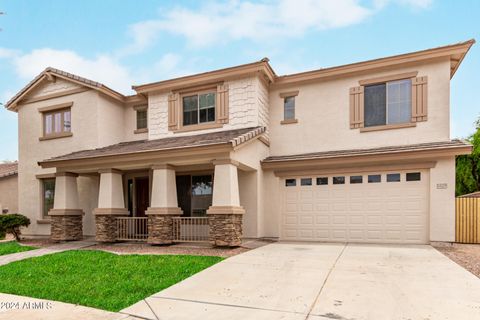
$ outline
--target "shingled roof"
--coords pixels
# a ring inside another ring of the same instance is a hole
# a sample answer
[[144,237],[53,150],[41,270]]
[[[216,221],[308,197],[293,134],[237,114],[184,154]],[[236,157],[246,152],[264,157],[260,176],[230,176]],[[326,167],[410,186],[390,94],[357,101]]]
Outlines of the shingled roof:
[[283,161],[300,160],[323,159],[356,156],[386,154],[406,152],[436,150],[471,147],[470,143],[461,140],[455,139],[454,140],[428,143],[406,145],[361,149],[352,149],[331,151],[299,154],[279,156],[271,156],[266,158],[263,162],[266,163],[281,162]]
[[126,97],[124,95],[110,88],[99,82],[94,81],[62,70],[50,67],[48,67],[38,75],[24,87],[8,101],[5,105],[6,108],[10,110],[14,110],[17,102],[45,78],[52,77],[50,76],[58,77],[72,81],[93,89],[98,90],[112,97],[123,101]]
[[181,149],[212,145],[229,144],[233,147],[237,146],[260,135],[265,132],[265,127],[252,127],[250,128],[238,129],[225,131],[221,131],[203,134],[170,137],[166,138],[151,140],[143,140],[120,143],[101,148],[80,151],[44,160],[42,163],[93,158],[149,152],[166,150]]
[[0,163],[0,178],[8,177],[10,176],[17,175],[18,173],[18,162],[8,162],[4,163]]

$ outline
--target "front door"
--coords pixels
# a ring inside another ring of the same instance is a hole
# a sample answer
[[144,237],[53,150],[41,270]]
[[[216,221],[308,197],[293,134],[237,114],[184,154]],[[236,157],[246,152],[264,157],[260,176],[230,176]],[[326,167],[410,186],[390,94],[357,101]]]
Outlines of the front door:
[[138,177],[140,178],[135,178],[135,189],[136,211],[136,216],[139,217],[145,217],[145,213],[147,209],[149,206],[149,181],[148,177]]

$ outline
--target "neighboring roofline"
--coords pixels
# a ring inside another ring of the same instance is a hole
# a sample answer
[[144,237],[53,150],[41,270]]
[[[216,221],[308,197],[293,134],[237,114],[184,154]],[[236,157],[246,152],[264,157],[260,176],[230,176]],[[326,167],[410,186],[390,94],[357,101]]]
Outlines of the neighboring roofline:
[[412,159],[434,159],[438,157],[470,154],[472,149],[472,145],[465,143],[456,145],[441,145],[435,146],[421,145],[399,146],[396,151],[393,147],[383,148],[378,148],[351,150],[343,150],[328,152],[282,156],[267,158],[261,162],[263,169],[283,170],[286,169],[297,169],[301,167],[310,166],[330,165],[331,164],[337,165],[349,163],[359,163],[363,162],[370,163],[376,161],[380,163],[387,161],[405,160]]
[[43,71],[24,87],[13,97],[4,105],[9,110],[14,111],[18,111],[18,103],[30,92],[39,84],[46,79],[50,81],[54,81],[55,77],[61,78],[98,91],[103,93],[121,102],[125,102],[125,96],[122,94],[108,87],[101,83],[85,78],[54,68],[48,67]]
[[140,85],[135,85],[131,87],[138,93],[144,93],[154,91],[168,91],[210,83],[240,76],[247,74],[253,74],[260,73],[264,75],[268,82],[273,82],[276,77],[275,73],[269,63],[269,58],[264,58],[261,60],[256,62],[230,67],[211,71],[162,81]]
[[456,198],[480,198],[480,191],[477,191],[470,193],[459,196]]
[[414,62],[444,57],[450,57],[452,63],[450,77],[452,78],[468,51],[476,40],[472,39],[467,41],[445,46],[428,49],[414,52],[391,56],[349,64],[298,73],[276,77],[275,85],[283,85],[300,82],[345,75],[385,67],[389,67]]

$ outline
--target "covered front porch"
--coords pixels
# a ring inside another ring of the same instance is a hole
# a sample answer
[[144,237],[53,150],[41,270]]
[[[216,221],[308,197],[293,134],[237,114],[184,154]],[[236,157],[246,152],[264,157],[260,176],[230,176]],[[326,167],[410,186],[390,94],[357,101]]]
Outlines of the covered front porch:
[[[263,127],[243,131],[237,130],[207,134],[210,139],[218,137],[218,141],[204,145],[188,145],[188,136],[136,142],[116,145],[100,149],[83,151],[44,161],[40,165],[45,168],[56,167],[56,182],[54,208],[48,213],[51,218],[51,238],[58,241],[77,240],[83,238],[82,221],[85,213],[78,199],[77,180],[78,176],[92,176],[98,178],[98,205],[89,214],[94,215],[96,240],[100,242],[133,241],[146,241],[151,244],[163,245],[178,242],[208,242],[217,246],[239,246],[242,242],[245,207],[241,201],[241,189],[257,188],[260,159],[266,155],[267,145],[257,138],[263,134]],[[249,195],[242,198],[244,203],[256,203],[257,193],[245,192]],[[184,146],[172,148],[172,142]],[[239,177],[246,177],[240,187]]]

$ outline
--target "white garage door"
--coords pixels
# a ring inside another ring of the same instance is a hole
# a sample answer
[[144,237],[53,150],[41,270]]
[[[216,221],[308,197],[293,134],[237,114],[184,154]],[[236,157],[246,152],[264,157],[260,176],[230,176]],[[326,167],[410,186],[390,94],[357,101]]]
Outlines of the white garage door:
[[351,174],[315,175],[287,178],[282,180],[283,198],[282,208],[281,239],[286,240],[321,241],[388,243],[428,243],[428,171],[416,170],[408,171],[378,172]]

